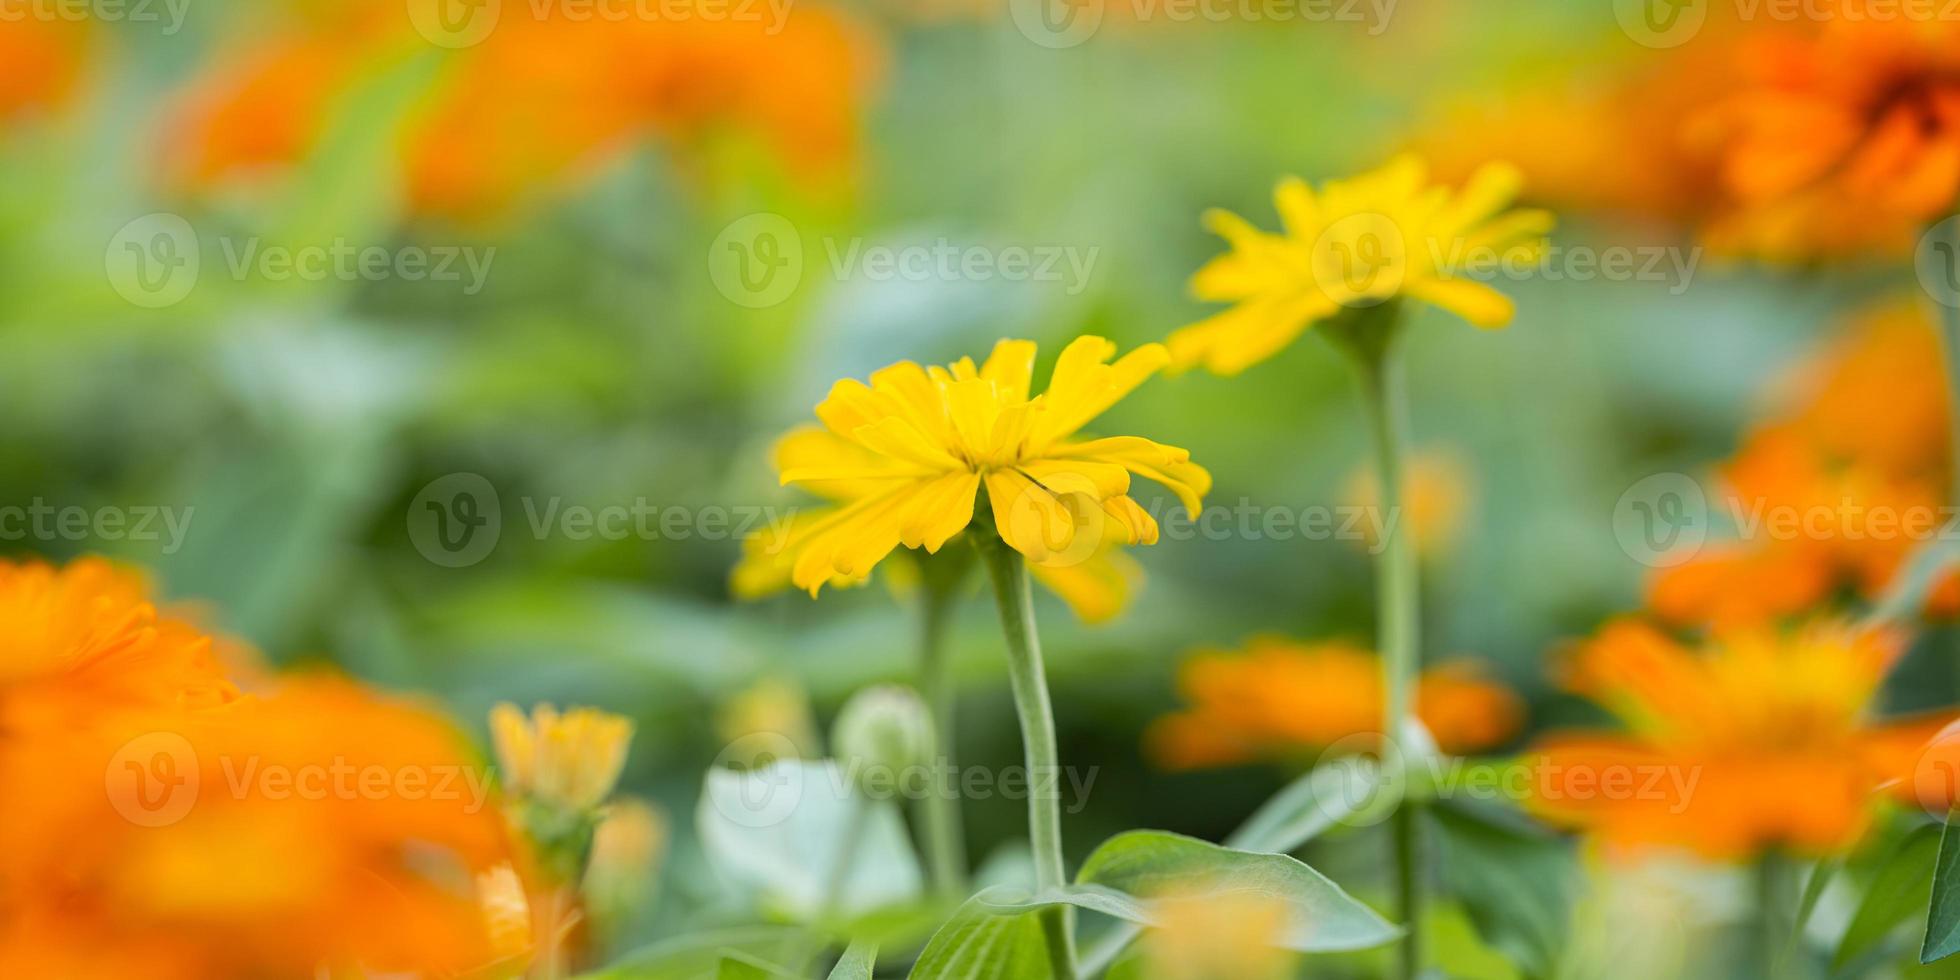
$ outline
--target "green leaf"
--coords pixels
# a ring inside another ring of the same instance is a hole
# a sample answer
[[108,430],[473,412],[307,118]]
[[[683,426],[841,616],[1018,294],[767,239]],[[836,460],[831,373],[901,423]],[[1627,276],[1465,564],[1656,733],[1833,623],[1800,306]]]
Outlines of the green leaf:
[[807,934],[797,927],[765,925],[693,933],[657,942],[625,955],[609,967],[584,975],[583,980],[701,980],[719,975],[722,963],[736,956],[760,962],[791,957],[800,946],[807,942]]
[[1334,760],[1299,777],[1268,800],[1224,844],[1242,851],[1292,852],[1330,828],[1365,816],[1392,788],[1384,781],[1380,765],[1359,756]]
[[[1172,888],[1186,895],[1211,891],[1225,893],[1251,890],[1268,891],[1290,906],[1286,947],[1309,953],[1367,948],[1394,940],[1401,931],[1308,866],[1286,855],[1248,852],[1160,831],[1135,831],[1113,837],[1092,854],[1077,877],[1080,885],[1102,885],[1132,895],[1149,896]],[[1126,923],[1104,933],[1086,949],[1080,961],[1086,976],[1112,965],[1152,918],[1147,905],[1139,905],[1139,912],[1121,917]],[[1275,826],[1302,824],[1280,819]]]
[[1281,945],[1298,952],[1322,952],[1364,949],[1392,942],[1401,931],[1306,864],[1285,855],[1239,851],[1181,835],[1158,831],[1131,831],[1109,839],[1085,862],[1078,876],[1079,886],[1099,886],[1142,901],[1136,914],[1118,916],[1147,925],[1155,920],[1148,902],[1159,895],[1172,892],[1183,898],[1250,893],[1265,895],[1285,905],[1289,920]]
[[801,980],[795,973],[760,959],[737,953],[728,953],[719,963],[715,976],[716,980]]
[[1921,963],[1929,963],[1960,951],[1960,832],[1957,832],[1953,814],[1949,813],[1939,844],[1931,892],[1927,930],[1920,954]]
[[938,980],[955,977],[965,980],[1052,980],[1044,934],[1037,916],[1039,905],[1031,905],[1022,893],[998,885],[970,898],[929,940],[909,975],[916,980]]
[[1843,858],[1827,858],[1817,862],[1811,871],[1800,899],[1793,933],[1798,936],[1805,930],[1818,904],[1832,879],[1843,867]]
[[833,761],[782,760],[745,772],[719,768],[709,771],[696,817],[703,845],[716,870],[733,883],[753,890],[767,907],[802,922],[838,922],[919,898],[924,887],[918,859],[896,806],[889,801],[867,801],[854,791],[844,771]]
[[1939,855],[1941,831],[1940,825],[1926,825],[1914,829],[1896,844],[1874,876],[1839,945],[1833,960],[1834,967],[1840,969],[1883,942],[1898,926],[1917,911],[1925,900]]
[[[1834,966],[1841,967],[1879,944],[1901,923],[1916,911],[1932,880],[1931,904],[1936,920],[1941,898],[1936,876],[1936,868],[1943,873],[1950,859],[1939,825],[1928,825],[1914,829],[1898,843],[1874,876],[1833,958]],[[1922,960],[1928,962],[1953,951],[1934,952],[1936,942],[1931,920],[1922,951]]]
[[877,949],[876,945],[863,942],[854,942],[847,949],[828,975],[828,980],[872,980],[876,959]]
[[1524,973],[1535,976],[1552,976],[1567,939],[1574,902],[1575,865],[1570,845],[1557,836],[1456,804],[1440,803],[1427,809],[1439,830],[1444,886],[1457,898],[1483,941],[1515,961]]

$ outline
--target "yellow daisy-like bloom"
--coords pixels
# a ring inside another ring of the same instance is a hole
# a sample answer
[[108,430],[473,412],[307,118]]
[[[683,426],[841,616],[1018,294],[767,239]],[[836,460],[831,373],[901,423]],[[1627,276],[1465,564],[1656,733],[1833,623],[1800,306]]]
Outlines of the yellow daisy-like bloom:
[[[1078,562],[1072,555],[1051,564],[1035,564],[1030,567],[1031,576],[1062,599],[1082,621],[1093,624],[1111,621],[1125,609],[1143,581],[1142,567],[1113,543]],[[742,557],[730,574],[730,590],[741,600],[759,599],[789,589],[796,552],[788,545],[802,533],[834,517],[838,507],[821,506],[797,511],[788,520],[743,539]],[[778,441],[773,452],[779,472],[822,462],[823,455],[833,444],[833,438],[818,426],[795,429]],[[916,587],[917,567],[896,565],[887,582],[900,595]],[[814,491],[827,494],[840,493],[839,486],[817,486]],[[852,580],[844,579],[833,584],[848,585]]]
[[591,708],[573,708],[561,714],[551,705],[539,703],[528,718],[517,706],[501,702],[491,711],[490,724],[494,748],[509,794],[572,810],[587,810],[603,802],[618,781],[634,728],[627,718]]
[[872,374],[869,385],[853,379],[839,381],[815,411],[824,428],[805,430],[785,457],[782,479],[841,504],[804,516],[769,544],[789,562],[791,581],[815,596],[823,586],[859,583],[898,546],[936,551],[975,520],[978,491],[986,489],[994,532],[1037,567],[1067,568],[1087,562],[1113,545],[1154,544],[1159,534],[1155,520],[1128,494],[1132,473],[1156,480],[1196,513],[1211,478],[1185,451],[1136,437],[1077,439],[1079,430],[1168,363],[1170,354],[1160,345],[1147,345],[1111,363],[1116,347],[1101,337],[1080,337],[1061,353],[1045,393],[1030,396],[1035,344],[1003,339],[979,368],[966,357],[946,368],[901,362]]
[[1234,374],[1278,352],[1309,326],[1343,311],[1407,297],[1448,309],[1481,328],[1506,326],[1515,311],[1511,300],[1471,274],[1494,274],[1534,263],[1542,253],[1554,217],[1539,209],[1506,210],[1522,186],[1519,172],[1511,165],[1492,163],[1479,168],[1459,192],[1427,183],[1425,163],[1407,154],[1374,171],[1349,179],[1326,182],[1318,192],[1296,176],[1281,181],[1273,195],[1285,231],[1271,235],[1226,210],[1207,211],[1205,225],[1230,243],[1231,251],[1208,262],[1192,279],[1192,291],[1201,300],[1236,304],[1231,309],[1174,332],[1167,343],[1180,368],[1202,363],[1217,374]]

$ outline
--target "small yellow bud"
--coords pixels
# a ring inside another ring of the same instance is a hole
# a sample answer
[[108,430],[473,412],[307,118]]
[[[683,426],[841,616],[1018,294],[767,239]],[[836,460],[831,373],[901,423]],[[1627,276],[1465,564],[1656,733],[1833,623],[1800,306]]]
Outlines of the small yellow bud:
[[509,794],[569,810],[588,810],[602,803],[617,783],[634,729],[627,718],[590,708],[572,708],[561,715],[551,704],[537,704],[529,718],[513,704],[500,703],[491,711],[490,722],[494,748]]

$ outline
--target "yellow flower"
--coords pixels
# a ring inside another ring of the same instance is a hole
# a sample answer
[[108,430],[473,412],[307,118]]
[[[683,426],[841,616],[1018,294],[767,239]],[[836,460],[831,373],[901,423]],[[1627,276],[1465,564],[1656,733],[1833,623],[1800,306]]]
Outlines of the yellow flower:
[[900,545],[935,552],[975,520],[977,495],[985,487],[994,532],[1037,566],[1068,567],[1088,561],[1112,545],[1155,543],[1158,524],[1129,494],[1132,473],[1162,483],[1195,514],[1211,477],[1185,451],[1133,436],[1078,440],[1075,433],[1169,362],[1163,346],[1149,344],[1111,363],[1116,347],[1101,337],[1080,337],[1062,351],[1045,393],[1030,396],[1035,344],[1003,339],[979,368],[965,358],[945,369],[902,362],[874,373],[868,385],[851,378],[837,383],[815,412],[825,427],[793,434],[781,479],[838,502],[839,506],[802,516],[767,545],[785,556],[794,584],[816,595],[823,586],[862,583],[876,565]]
[[529,718],[513,704],[499,703],[489,715],[494,746],[508,793],[571,810],[586,810],[597,806],[610,794],[619,777],[634,727],[627,718],[590,708],[573,708],[561,715],[551,704],[537,704]]
[[1515,167],[1493,163],[1478,169],[1460,192],[1426,183],[1426,168],[1419,158],[1407,154],[1374,171],[1347,180],[1329,181],[1317,193],[1299,178],[1286,178],[1275,189],[1275,204],[1286,230],[1267,234],[1236,215],[1215,208],[1204,215],[1208,228],[1228,241],[1231,251],[1212,260],[1192,278],[1192,291],[1201,300],[1236,304],[1230,309],[1174,332],[1167,343],[1180,368],[1202,363],[1218,374],[1234,374],[1278,352],[1310,325],[1346,310],[1408,297],[1448,309],[1481,328],[1506,326],[1515,311],[1509,298],[1465,273],[1516,267],[1537,260],[1554,220],[1549,212],[1535,209],[1505,210],[1520,190],[1521,179]]
[[[1113,544],[1080,561],[1068,560],[1029,566],[1032,577],[1058,596],[1084,623],[1097,624],[1112,620],[1127,607],[1144,578],[1141,565]],[[731,590],[739,599],[750,600],[766,597],[789,587],[795,553],[785,546],[801,522],[822,521],[834,513],[835,508],[817,508],[797,513],[778,530],[763,530],[743,540],[743,556],[730,575]],[[916,585],[917,569],[903,564],[890,566],[894,573],[888,580],[895,593],[903,595]],[[798,437],[793,433],[785,441]]]

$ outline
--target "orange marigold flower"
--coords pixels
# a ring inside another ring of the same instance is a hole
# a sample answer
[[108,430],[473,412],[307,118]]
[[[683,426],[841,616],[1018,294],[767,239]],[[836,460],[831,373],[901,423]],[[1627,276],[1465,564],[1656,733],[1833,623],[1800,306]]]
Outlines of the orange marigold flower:
[[[157,711],[96,727],[0,739],[0,767],[13,785],[32,786],[0,812],[0,922],[34,923],[32,934],[0,937],[0,976],[214,977],[348,975],[401,971],[447,975],[484,967],[502,954],[478,893],[479,876],[513,859],[513,846],[489,787],[489,776],[450,723],[419,705],[381,698],[348,681],[315,677],[205,712]],[[136,974],[115,972],[139,955],[150,959]]]
[[1945,718],[1878,724],[1868,718],[1880,682],[1902,647],[1897,636],[1826,622],[1789,630],[1760,626],[1723,630],[1700,649],[1687,648],[1650,625],[1626,619],[1609,625],[1573,655],[1563,675],[1567,688],[1603,706],[1626,725],[1622,732],[1568,732],[1543,738],[1530,755],[1535,771],[1532,807],[1552,821],[1589,830],[1612,848],[1682,847],[1712,858],[1743,859],[1779,846],[1817,855],[1851,847],[1866,830],[1880,789],[1912,775],[1919,753]]
[[1844,334],[1802,370],[1798,382],[1804,398],[1792,413],[1792,422],[1808,439],[1833,456],[1867,462],[1892,472],[1915,475],[1944,475],[1948,450],[1949,399],[1941,366],[1942,353],[1936,331],[1918,302],[1902,301],[1878,306],[1853,317]]
[[1960,24],[1911,18],[1836,17],[1815,32],[1764,31],[1752,38],[1742,63],[1746,77],[1736,94],[1718,104],[1700,124],[1704,137],[1718,148],[1723,185],[1736,201],[1736,212],[1713,230],[1716,241],[1775,258],[1796,258],[1821,252],[1903,251],[1927,222],[1951,208],[1960,193]]
[[[1146,737],[1150,756],[1167,769],[1187,769],[1311,755],[1350,736],[1381,732],[1384,695],[1378,655],[1357,645],[1336,641],[1309,643],[1273,636],[1254,637],[1242,652],[1206,650],[1189,657],[1180,669],[1179,689],[1191,707],[1156,720]],[[1519,729],[1523,705],[1512,692],[1485,679],[1472,663],[1456,662],[1425,671],[1416,694],[1416,712],[1443,751],[1460,755],[1500,744]]]
[[190,624],[160,615],[150,599],[147,582],[137,573],[88,557],[59,568],[37,561],[18,563],[0,560],[0,705],[0,739],[50,722],[72,727],[111,711],[211,708],[230,702],[239,696],[213,652],[213,641]]
[[[1858,318],[1847,335],[1796,375],[1791,404],[1749,437],[1740,453],[1723,468],[1724,495],[1711,503],[1735,517],[1740,540],[1712,543],[1684,564],[1658,570],[1650,584],[1647,604],[1660,618],[1676,623],[1740,622],[1801,614],[1845,589],[1872,598],[1887,588],[1919,545],[1939,530],[1945,519],[1948,404],[1936,336],[1922,315],[1905,306],[1886,306]],[[1928,602],[1932,612],[1950,613],[1960,608],[1960,576],[1941,581]]]
[[1723,8],[1709,4],[1710,17],[1691,43],[1659,51],[1633,50],[1617,32],[1605,43],[1573,52],[1572,57],[1508,80],[1496,93],[1453,93],[1412,141],[1415,148],[1433,161],[1442,180],[1463,180],[1487,159],[1510,160],[1524,174],[1525,201],[1539,206],[1609,212],[1627,217],[1689,223],[1704,218],[1719,196],[1706,175],[1713,165],[1712,152],[1683,138],[1682,121],[1705,109],[1710,90],[1721,90],[1734,74],[1735,31],[1714,17]]
[[7,67],[0,75],[0,122],[56,107],[72,93],[82,73],[89,40],[89,25],[83,22],[32,15],[19,10],[11,16],[0,16],[0,64]]
[[[863,32],[834,11],[801,9],[782,23],[679,16],[651,19],[538,17],[528,9],[507,12],[480,42],[449,52],[442,69],[401,120],[400,160],[408,205],[417,212],[472,218],[504,213],[537,193],[621,158],[634,142],[656,133],[699,145],[719,126],[762,137],[794,174],[820,186],[840,184],[851,168],[861,104],[876,70],[875,49]],[[430,48],[396,7],[355,4],[344,16],[309,16],[252,43],[193,86],[171,136],[176,173],[194,188],[288,167],[316,149],[337,109],[377,76],[410,72],[412,60]]]
[[1835,587],[1834,569],[1824,550],[1805,546],[1761,547],[1751,544],[1725,542],[1707,545],[1688,562],[1658,570],[1649,583],[1646,606],[1664,621],[1681,624],[1714,623],[1748,623],[1791,615],[1812,608],[1829,597]]

